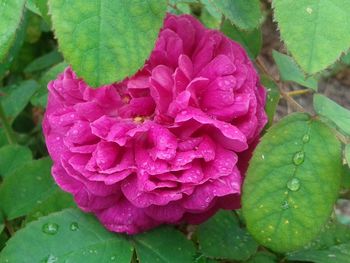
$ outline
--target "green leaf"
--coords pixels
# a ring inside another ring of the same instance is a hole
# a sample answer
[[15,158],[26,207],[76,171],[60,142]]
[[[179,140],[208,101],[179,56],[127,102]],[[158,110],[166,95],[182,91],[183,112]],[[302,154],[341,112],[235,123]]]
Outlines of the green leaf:
[[28,80],[22,82],[17,85],[10,86],[3,89],[5,96],[1,97],[1,102],[5,112],[5,114],[12,122],[16,118],[19,113],[23,110],[30,100],[32,96],[36,90],[38,86],[37,82],[32,80]]
[[345,147],[344,154],[346,161],[350,169],[350,144],[347,144]]
[[47,24],[47,25],[51,27],[51,21],[50,17],[48,13],[48,0],[34,0],[34,1],[36,5],[40,11],[42,17]]
[[10,68],[12,64],[18,56],[26,35],[26,31],[28,23],[28,13],[25,9],[22,16],[22,18],[21,23],[15,35],[15,39],[14,39],[10,49],[7,52],[2,60],[2,62],[0,58],[0,80],[4,77]]
[[308,73],[313,74],[324,69],[338,59],[342,52],[346,51],[349,47],[350,43],[350,22],[348,15],[350,12],[350,2],[347,0],[330,0],[326,1],[314,0],[282,0],[284,1],[273,0],[274,11],[274,15],[279,27],[281,36],[285,43],[288,49],[301,67]]
[[251,31],[244,31],[240,30],[235,26],[231,24],[228,20],[225,20],[225,21],[222,26],[221,31],[230,38],[236,41],[242,45],[248,53],[251,59],[255,59],[258,55],[260,52],[262,45],[262,34],[260,29],[255,29]]
[[132,238],[138,259],[139,259],[140,263],[152,263],[156,262],[163,263],[193,263],[195,255],[195,249],[194,245],[191,241],[187,240],[185,236],[180,232],[170,227],[161,227],[145,233],[133,236]]
[[273,123],[275,113],[280,99],[280,95],[279,90],[275,82],[265,75],[262,75],[261,80],[261,81],[263,85],[267,90],[267,96],[265,108],[266,113],[268,117],[268,123],[266,127],[270,127]]
[[[124,236],[113,233],[108,231],[92,216],[73,209],[69,209],[61,212],[55,213],[31,223],[19,231],[8,241],[6,246],[0,255],[0,262],[14,262],[18,263],[43,262],[70,262],[74,263],[79,262],[89,263],[100,262],[108,262],[129,263],[131,260],[133,249]],[[32,241],[35,237],[35,242]]]
[[350,189],[350,168],[349,164],[344,164],[343,167],[342,179],[341,184],[341,188],[346,191]]
[[10,49],[15,41],[16,37],[16,32],[20,26],[26,0],[14,0],[10,1],[6,0],[0,0],[0,15],[1,19],[0,26],[0,62],[3,62]]
[[5,178],[0,188],[0,205],[7,219],[10,220],[25,215],[29,212],[36,206],[48,198],[57,187],[51,176],[51,161],[47,158],[36,160],[28,163],[17,169],[9,176]]
[[319,263],[349,263],[350,253],[350,243],[345,243],[343,244],[335,245],[324,249],[316,250],[309,250],[303,251],[296,253],[291,254],[293,255],[288,256],[288,259],[294,261],[305,261]]
[[273,57],[276,63],[280,73],[281,79],[285,81],[290,81],[298,83],[300,85],[314,90],[317,91],[318,85],[317,81],[316,79],[312,77],[306,78],[304,74],[295,63],[293,59],[290,57],[286,55],[273,50]]
[[[332,219],[325,225],[321,231],[321,233],[314,240],[304,247],[302,251],[306,250],[315,249],[324,249],[331,246],[340,244],[341,243],[346,243],[350,241],[350,228],[337,222],[336,219]],[[299,251],[295,252],[298,253]]]
[[162,25],[166,10],[167,2],[164,0],[152,0],[140,1],[136,0],[128,1],[112,0],[108,1],[104,0],[99,1],[95,0],[91,1],[79,0],[69,2],[69,4],[64,0],[50,0],[49,3],[54,30],[59,43],[60,48],[67,62],[71,64],[77,75],[81,77],[89,84],[95,87],[115,82],[133,74],[144,64],[154,46],[159,30]]
[[36,92],[32,97],[31,99],[31,103],[35,106],[37,106],[46,107],[47,101],[48,91],[47,87],[49,82],[57,77],[58,74],[64,71],[64,69],[69,65],[65,62],[61,62],[48,70],[42,75],[39,81],[39,88]]
[[43,70],[48,68],[62,61],[62,56],[58,51],[54,50],[36,59],[29,64],[24,70],[25,73],[32,73],[34,72]]
[[58,211],[60,211],[67,208],[75,208],[76,206],[74,202],[73,198],[70,194],[66,193],[59,189],[57,189],[52,192],[48,198],[39,204],[34,207],[29,213],[26,219],[26,223],[37,219],[43,216],[49,215],[51,213]]
[[[1,210],[0,212],[0,234],[1,234],[4,228],[4,220]],[[1,250],[1,246],[0,248]]]
[[246,260],[256,252],[258,245],[246,230],[240,228],[238,219],[232,211],[219,211],[216,215],[198,227],[198,238],[200,250],[205,256],[212,258],[231,260]]
[[257,27],[260,23],[262,19],[262,14],[260,8],[260,4],[259,0],[233,0],[235,1],[227,0],[209,0],[209,1],[213,7],[224,15],[228,19],[239,28],[245,30],[251,30]]
[[30,149],[28,147],[16,145],[7,145],[5,146],[0,148],[0,177],[5,177],[10,174],[15,170],[19,168],[25,164],[26,163],[32,160],[32,153]]
[[255,151],[250,163],[244,185],[242,202],[244,215],[249,232],[254,236],[259,243],[275,251],[282,252],[294,250],[305,245],[317,236],[323,226],[327,221],[337,197],[340,186],[341,174],[341,145],[330,128],[320,121],[312,118],[306,114],[299,113],[288,116],[271,128],[264,136]]
[[266,252],[258,252],[258,253],[254,255],[251,259],[246,262],[247,263],[277,263],[277,257],[273,254]]
[[323,95],[317,94],[314,95],[314,100],[313,102],[316,113],[324,117],[325,117],[334,123],[344,132],[348,135],[350,135],[350,111],[342,107],[330,99]]

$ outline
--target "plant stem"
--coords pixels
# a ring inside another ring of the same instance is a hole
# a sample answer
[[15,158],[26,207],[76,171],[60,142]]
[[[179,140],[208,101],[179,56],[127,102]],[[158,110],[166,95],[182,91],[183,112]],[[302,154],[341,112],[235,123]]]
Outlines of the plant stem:
[[282,97],[297,111],[301,112],[305,112],[305,109],[288,94],[288,93],[283,90],[282,84],[280,80],[275,78],[272,74],[270,74],[261,58],[261,57],[258,56],[256,59],[256,62],[259,67],[264,73],[272,78],[277,85],[279,89],[279,91]]
[[311,92],[311,90],[309,89],[298,89],[300,90],[296,90],[288,92],[286,93],[290,96],[293,96],[306,94]]
[[6,117],[1,103],[0,104],[0,119],[2,123],[3,129],[4,127],[5,134],[10,145],[11,144],[15,144],[16,142],[16,137],[14,132],[11,127],[11,125]]

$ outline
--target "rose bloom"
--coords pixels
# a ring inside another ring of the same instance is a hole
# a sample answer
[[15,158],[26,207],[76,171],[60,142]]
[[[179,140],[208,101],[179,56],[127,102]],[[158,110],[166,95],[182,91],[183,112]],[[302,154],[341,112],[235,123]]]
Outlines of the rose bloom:
[[204,28],[196,19],[188,15],[167,15],[154,49],[142,69],[133,76],[120,82],[92,89],[69,68],[48,84],[49,92],[48,104],[43,123],[43,128],[48,150],[54,162],[52,173],[57,183],[63,190],[73,194],[76,202],[82,210],[94,213],[106,228],[112,231],[132,234],[144,231],[164,223],[173,224],[184,222],[194,224],[201,223],[220,209],[239,209],[242,178],[251,152],[267,120],[264,110],[266,91],[261,85],[257,73],[243,48],[238,44],[217,31]]

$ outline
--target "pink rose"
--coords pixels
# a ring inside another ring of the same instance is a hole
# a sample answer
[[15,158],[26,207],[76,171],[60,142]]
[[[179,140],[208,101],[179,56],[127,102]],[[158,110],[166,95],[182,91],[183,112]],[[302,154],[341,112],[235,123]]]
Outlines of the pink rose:
[[206,29],[195,19],[188,15],[177,16],[168,15],[152,53],[142,69],[135,75],[121,82],[95,89],[91,88],[69,68],[49,83],[49,99],[43,125],[48,150],[54,162],[52,173],[59,186],[64,190],[73,194],[76,202],[82,210],[94,213],[110,231],[134,234],[165,223],[175,224],[180,222],[199,223],[205,220],[219,209],[239,209],[242,178],[247,162],[246,156],[251,150],[267,120],[264,110],[266,93],[253,66],[242,47],[219,32]]

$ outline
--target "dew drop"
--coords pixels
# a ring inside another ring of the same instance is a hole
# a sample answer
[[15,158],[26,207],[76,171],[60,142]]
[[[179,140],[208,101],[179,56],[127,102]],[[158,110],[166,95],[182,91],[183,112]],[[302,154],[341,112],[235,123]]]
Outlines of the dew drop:
[[281,206],[282,209],[285,210],[289,208],[289,204],[287,200],[283,202]]
[[43,263],[54,263],[58,261],[58,258],[57,257],[53,255],[50,255],[46,257],[40,262]]
[[71,231],[75,231],[79,230],[79,226],[77,222],[72,222],[70,225],[70,229]]
[[310,138],[311,137],[307,134],[305,134],[302,139],[303,142],[305,143],[309,142]]
[[116,256],[111,256],[110,259],[111,261],[115,261],[116,260]]
[[54,235],[58,232],[59,225],[55,223],[47,223],[42,226],[42,230],[45,234]]
[[304,159],[305,155],[303,151],[298,151],[300,152],[296,152],[293,157],[293,162],[295,165],[299,165],[303,163],[304,161]]
[[300,180],[297,178],[293,178],[289,180],[287,184],[288,189],[295,192],[296,190],[297,192],[300,188]]

